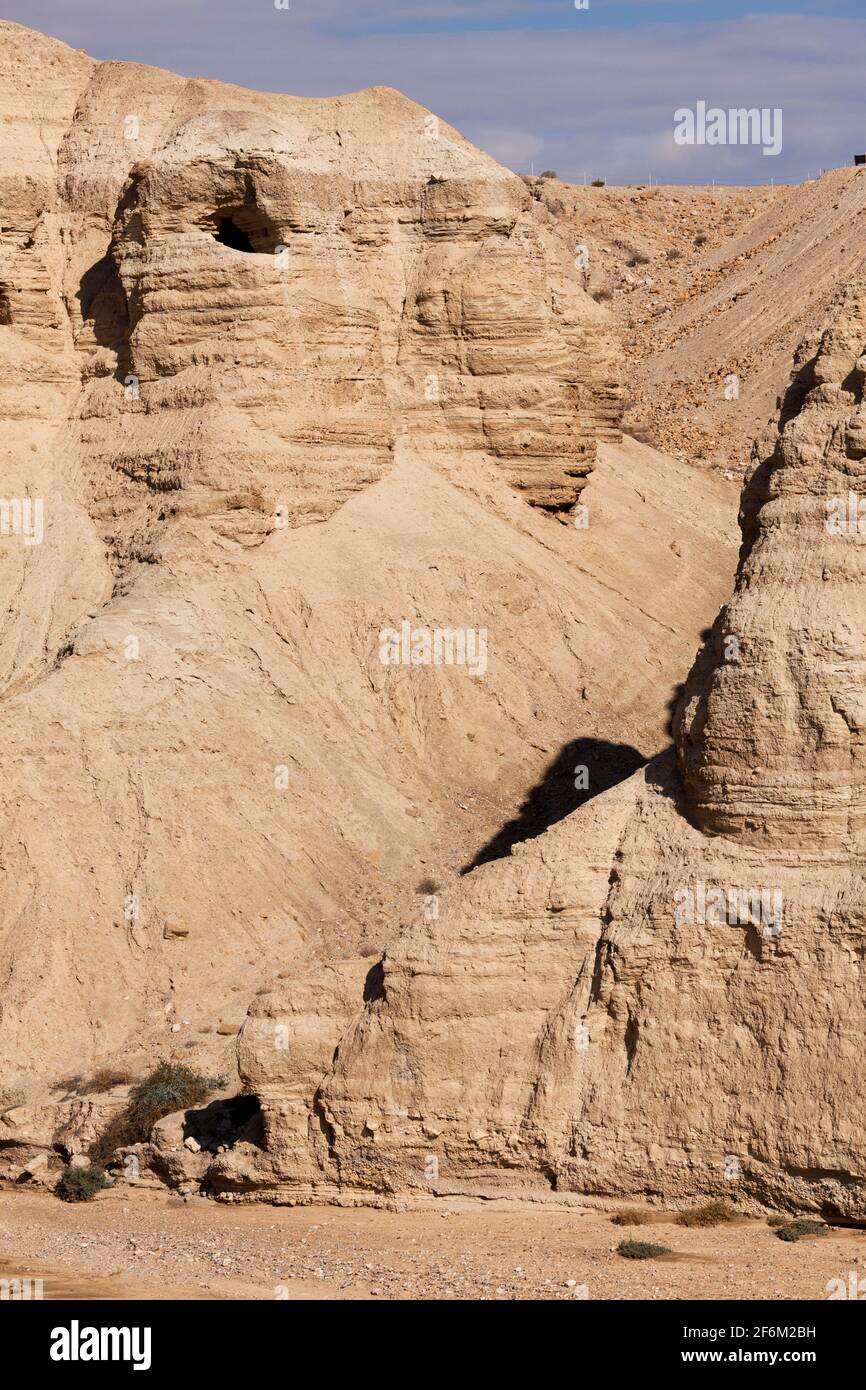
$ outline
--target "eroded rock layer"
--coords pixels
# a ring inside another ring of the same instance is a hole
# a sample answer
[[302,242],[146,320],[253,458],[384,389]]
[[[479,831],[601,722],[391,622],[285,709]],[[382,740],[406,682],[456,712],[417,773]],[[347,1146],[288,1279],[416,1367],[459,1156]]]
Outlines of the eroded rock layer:
[[863,849],[866,790],[866,540],[858,506],[866,481],[866,356],[866,281],[861,273],[845,291],[824,334],[803,346],[781,416],[784,426],[766,458],[759,443],[743,497],[741,520],[746,545],[733,597],[716,622],[713,639],[688,684],[679,727],[680,760],[693,817],[708,832],[819,854],[848,855]]
[[[655,656],[660,631],[687,652],[730,564],[724,487],[686,484],[673,505],[690,538],[676,555],[663,458],[616,450],[621,396],[616,344],[606,313],[585,294],[568,256],[536,220],[525,185],[432,115],[388,88],[320,101],[257,93],[125,63],[100,62],[14,24],[0,23],[4,160],[0,172],[0,723],[5,768],[0,803],[0,1108],[43,1097],[110,1060],[137,1075],[164,1054],[230,1074],[234,1036],[261,981],[381,947],[392,917],[425,873],[455,874],[511,816],[574,735],[635,765],[660,743],[676,659]],[[403,625],[485,634],[485,673],[382,662],[379,633]],[[632,672],[613,682],[608,631],[627,622],[640,592]],[[664,600],[646,596],[648,564],[682,597],[689,617],[671,628]],[[650,552],[621,584],[611,562],[625,535],[644,534]],[[552,523],[594,488],[591,532]],[[597,437],[613,452],[609,476],[592,479]],[[630,468],[656,481],[650,504],[635,497]]]
[[[363,998],[347,964],[333,989],[318,980],[315,1027],[299,994],[284,984],[255,1002],[242,1034],[241,1068],[265,1109],[266,1152],[245,1145],[216,1163],[212,1179],[227,1192],[369,1200],[386,1193],[528,1188],[682,1199],[708,1195],[858,1218],[866,1217],[866,1080],[857,1060],[866,1023],[859,690],[864,650],[863,541],[858,527],[832,530],[835,498],[857,492],[862,474],[863,278],[855,279],[816,348],[807,344],[798,362],[775,445],[754,471],[743,500],[743,550],[737,586],[689,680],[681,709],[677,747],[503,860],[475,871],[461,892],[443,894],[435,920],[416,919],[364,978]],[[292,1048],[305,1058],[306,1116],[286,1072]]]

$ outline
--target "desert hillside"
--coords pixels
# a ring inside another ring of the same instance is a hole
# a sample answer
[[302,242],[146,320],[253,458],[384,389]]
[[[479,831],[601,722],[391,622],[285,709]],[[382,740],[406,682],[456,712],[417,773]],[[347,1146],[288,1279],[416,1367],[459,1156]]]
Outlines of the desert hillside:
[[[214,1162],[209,1181],[237,1200],[291,1192],[302,1198],[399,1192],[480,1195],[555,1191],[679,1202],[734,1199],[742,1210],[781,1209],[854,1224],[864,1220],[863,1082],[856,1060],[864,1030],[862,871],[866,826],[864,814],[866,613],[862,599],[865,532],[849,502],[860,495],[866,451],[866,273],[862,269],[835,299],[805,383],[798,353],[792,371],[793,396],[742,492],[742,545],[733,596],[721,610],[686,683],[675,717],[675,746],[504,859],[482,866],[442,899],[436,921],[407,923],[373,972],[356,967],[275,985],[254,1003],[240,1042],[241,1071],[264,1112],[265,1145],[242,1143]],[[291,1042],[284,1052],[273,1045],[282,1028]]]
[[866,178],[863,168],[834,169],[802,185],[742,188],[662,186],[631,188],[570,186],[555,179],[527,179],[541,220],[555,229],[575,256],[582,246],[583,282],[590,293],[609,308],[621,328],[629,396],[624,427],[681,457],[741,475],[749,460],[752,441],[775,411],[796,348],[808,332],[823,330],[831,302],[862,260]]
[[[3,786],[0,1052],[6,1105],[65,1094],[64,1080],[112,1063],[138,1071],[165,1053],[234,1075],[234,1038],[257,991],[279,973],[290,979],[331,959],[376,957],[403,920],[421,909],[420,884],[445,884],[619,779],[667,744],[671,697],[734,575],[736,490],[727,482],[620,436],[624,373],[616,321],[586,290],[557,237],[539,223],[528,187],[400,93],[378,88],[327,101],[271,96],[89,56],[12,24],[0,24],[4,153],[0,187],[2,438],[5,496],[42,503],[42,538],[11,532],[0,543]],[[383,664],[381,633],[456,630],[485,645],[474,665]]]
[[243,1354],[287,1326],[283,1302],[592,1302],[622,1371],[706,1363],[840,1365],[846,1333],[817,1303],[866,1299],[866,910],[866,139],[859,135],[865,23],[850,0],[810,6],[503,3],[407,6],[74,3],[40,10],[13,0],[0,24],[0,1228],[0,1302],[46,1302],[23,1321],[37,1360],[113,1362],[159,1373],[186,1346],[196,1373],[225,1377],[227,1340]]
[[[88,55],[4,22],[0,195],[0,519],[0,729],[6,752],[0,802],[0,1150],[8,1179],[46,1181],[65,1157],[230,1202],[420,1203],[443,1197],[721,1202],[735,1191],[741,1215],[771,1207],[852,1222],[866,1220],[858,1049],[862,1037],[863,673],[862,533],[856,510],[833,532],[827,509],[863,488],[866,339],[862,168],[782,189],[583,188],[508,172],[432,113],[387,86],[322,100],[261,93]],[[160,1114],[134,1142],[116,1142],[131,1082],[161,1060],[195,1064],[219,1100]]]

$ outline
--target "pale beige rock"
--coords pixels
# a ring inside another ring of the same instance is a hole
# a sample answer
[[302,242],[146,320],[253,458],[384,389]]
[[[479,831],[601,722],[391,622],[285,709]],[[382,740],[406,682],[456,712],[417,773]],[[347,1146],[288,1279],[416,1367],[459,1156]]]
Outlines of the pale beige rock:
[[[280,1155],[272,1190],[319,1194],[472,1190],[501,1191],[547,1183],[560,1191],[657,1196],[669,1201],[709,1195],[861,1219],[866,1215],[866,1083],[859,1059],[865,1026],[862,890],[862,764],[858,697],[864,657],[863,538],[858,525],[841,535],[827,532],[828,501],[863,489],[864,274],[841,297],[814,357],[806,343],[773,451],[755,470],[743,496],[744,546],[735,590],[687,684],[678,725],[678,761],[668,752],[503,861],[477,869],[460,892],[443,895],[438,920],[409,927],[384,954],[378,988],[350,1020],[311,1104],[307,1158],[296,1164],[276,1128],[260,1171]],[[739,660],[726,660],[722,643],[731,631],[740,637]],[[241,1066],[253,1086],[261,1048]]]
[[759,449],[743,496],[742,523],[749,550],[740,567],[735,594],[716,622],[713,639],[691,679],[680,719],[680,755],[693,817],[706,830],[802,852],[816,858],[862,853],[866,810],[866,712],[863,689],[866,672],[866,607],[860,598],[866,573],[866,536],[859,528],[857,505],[866,477],[862,439],[866,418],[862,392],[866,375],[866,278],[861,273],[846,290],[819,344],[806,340],[783,412],[784,428],[768,458]]
[[[663,746],[670,690],[731,581],[730,488],[617,438],[621,391],[615,333],[550,232],[538,224],[525,185],[402,95],[383,88],[325,101],[255,93],[123,63],[100,63],[13,24],[0,25],[5,154],[0,177],[0,430],[7,497],[44,499],[44,540],[0,537],[0,736],[3,740],[0,1102],[47,1101],[60,1076],[118,1061],[138,1075],[165,1053],[231,1077],[236,1029],[261,983],[380,947],[415,904],[417,882],[431,872],[450,879],[501,829],[576,738],[634,762]],[[479,680],[460,668],[385,666],[379,658],[380,632],[402,623],[488,632],[489,668]],[[249,254],[214,239],[225,216],[251,239]],[[556,523],[572,502],[588,507],[589,530]]]

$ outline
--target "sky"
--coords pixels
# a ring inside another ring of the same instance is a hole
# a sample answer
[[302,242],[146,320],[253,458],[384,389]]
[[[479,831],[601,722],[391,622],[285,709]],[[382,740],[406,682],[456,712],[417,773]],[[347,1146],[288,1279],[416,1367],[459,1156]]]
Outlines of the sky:
[[[328,97],[376,84],[396,87],[458,128],[472,141],[518,173],[553,169],[568,182],[602,177],[610,183],[750,184],[799,181],[866,153],[866,0],[589,0],[586,10],[564,0],[287,0],[211,0],[5,0],[1,16],[48,33],[101,59],[122,58],[269,91]],[[725,110],[742,107],[781,111],[781,151],[767,156],[759,144],[677,144],[675,112],[700,103]]]

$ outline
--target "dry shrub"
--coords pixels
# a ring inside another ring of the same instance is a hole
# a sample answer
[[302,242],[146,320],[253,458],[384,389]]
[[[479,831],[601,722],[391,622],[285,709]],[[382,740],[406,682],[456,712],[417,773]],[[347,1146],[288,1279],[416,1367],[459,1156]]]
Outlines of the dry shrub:
[[729,1223],[737,1218],[737,1212],[722,1200],[715,1200],[698,1207],[681,1211],[676,1219],[677,1224],[686,1227],[709,1227]]
[[619,1226],[628,1226],[649,1224],[652,1220],[652,1214],[635,1209],[624,1209],[615,1213],[611,1218],[612,1224]]

